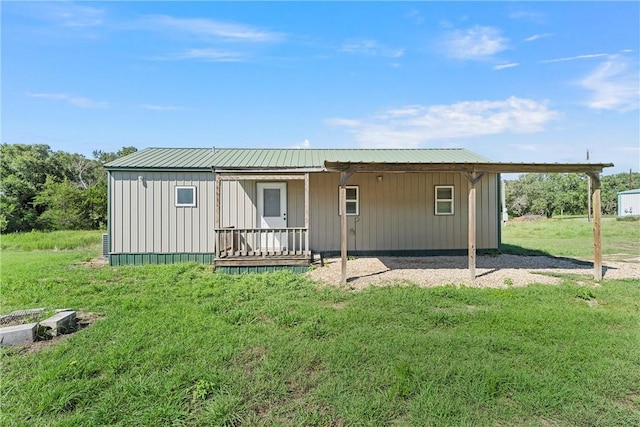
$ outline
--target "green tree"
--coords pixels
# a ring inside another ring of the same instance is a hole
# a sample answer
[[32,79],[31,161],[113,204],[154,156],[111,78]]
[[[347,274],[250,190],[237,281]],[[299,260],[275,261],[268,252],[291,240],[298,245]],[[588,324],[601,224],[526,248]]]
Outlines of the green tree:
[[586,213],[587,195],[586,176],[581,174],[539,173],[521,175],[516,181],[508,181],[506,187],[506,199],[508,213],[512,216],[521,216],[527,214],[545,215],[549,219],[556,213],[574,214]]
[[[550,218],[554,214],[562,213],[567,214],[587,214],[587,174],[526,174],[520,176],[517,180],[507,181],[506,190],[506,198],[508,214],[512,216],[521,216],[527,214],[545,215]],[[613,175],[606,175],[601,177],[601,199],[602,213],[606,215],[615,215],[617,211],[617,192],[629,190],[630,177],[627,172]],[[636,188],[640,187],[640,173],[632,173],[631,178],[631,186]]]
[[49,176],[42,190],[36,197],[34,201],[34,206],[42,206],[46,208],[40,216],[39,220],[42,228],[53,230],[65,230],[88,229],[92,228],[87,214],[85,198],[85,191],[72,183],[66,179],[61,182],[55,180]]
[[104,163],[137,151],[135,147],[124,147],[116,153],[94,151],[94,159],[88,159],[80,154],[58,151],[54,153],[48,145],[2,144],[0,148],[0,232],[26,231],[34,229],[95,229],[104,227],[107,220],[107,174],[103,167]]
[[33,204],[35,198],[42,188],[48,176],[60,179],[62,175],[58,166],[53,158],[53,154],[49,146],[40,144],[33,145],[19,144],[1,144],[0,149],[0,209],[0,231],[5,232],[23,231],[40,228],[38,219],[43,209]]
[[612,215],[617,215],[617,193],[625,190],[640,188],[640,173],[632,173],[630,178],[630,173],[620,173],[618,174],[605,176],[601,177],[601,202],[603,214]]

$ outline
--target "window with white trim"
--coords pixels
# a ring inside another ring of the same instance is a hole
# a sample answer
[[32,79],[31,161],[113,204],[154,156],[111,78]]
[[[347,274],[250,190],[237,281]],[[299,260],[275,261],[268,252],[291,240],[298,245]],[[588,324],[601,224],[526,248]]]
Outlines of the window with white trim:
[[[347,216],[355,216],[359,215],[359,186],[346,186],[346,208]],[[339,215],[341,215],[340,192],[338,190],[338,199]],[[340,190],[340,187],[337,188]]]
[[454,186],[435,186],[435,215],[454,215]]
[[196,207],[196,186],[175,186],[175,207]]

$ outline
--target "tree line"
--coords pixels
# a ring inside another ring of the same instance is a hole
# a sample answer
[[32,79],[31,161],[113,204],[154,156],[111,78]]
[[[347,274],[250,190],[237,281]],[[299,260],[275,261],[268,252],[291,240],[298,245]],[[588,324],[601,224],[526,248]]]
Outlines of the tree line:
[[[527,215],[543,215],[549,218],[556,214],[577,215],[586,215],[588,207],[588,179],[586,174],[563,174],[559,173],[537,174],[530,173],[522,175],[516,180],[506,181],[506,205],[509,216],[516,217]],[[601,177],[601,201],[602,213],[606,215],[617,215],[617,193],[623,191],[640,186],[640,173],[621,173]]]
[[12,232],[38,230],[105,229],[107,220],[107,175],[103,165],[119,157],[138,151],[133,147],[124,147],[116,152],[93,151],[93,160],[79,154],[53,150],[47,145],[8,144],[4,143],[0,147],[0,232]]
[[[102,165],[119,157],[138,151],[135,147],[124,147],[116,152],[93,151],[93,160],[79,154],[53,150],[47,145],[5,144],[0,145],[0,232],[44,230],[105,229],[107,221],[107,174]],[[526,174],[506,183],[506,204],[509,215],[515,217],[529,214],[551,216],[555,214],[587,214],[587,177],[583,174],[556,174]],[[601,196],[603,214],[617,214],[617,192],[629,189],[629,184],[640,187],[640,173],[628,174],[623,173],[601,177]]]

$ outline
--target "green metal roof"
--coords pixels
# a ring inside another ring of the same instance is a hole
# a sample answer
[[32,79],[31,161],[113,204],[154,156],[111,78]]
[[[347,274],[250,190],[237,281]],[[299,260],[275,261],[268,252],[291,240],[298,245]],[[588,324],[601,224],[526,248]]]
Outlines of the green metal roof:
[[305,169],[323,169],[325,162],[381,163],[481,163],[491,161],[465,149],[251,149],[237,148],[223,149],[201,148],[147,148],[104,165],[108,169],[210,169],[214,167],[218,169],[286,169],[290,168]]
[[213,157],[216,153],[210,148],[147,148],[129,155],[110,162],[105,165],[105,169],[210,169],[213,164]]

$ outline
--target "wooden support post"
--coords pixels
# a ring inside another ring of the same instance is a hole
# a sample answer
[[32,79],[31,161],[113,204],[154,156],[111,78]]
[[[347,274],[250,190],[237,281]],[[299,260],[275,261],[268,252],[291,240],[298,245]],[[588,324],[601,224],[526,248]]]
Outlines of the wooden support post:
[[474,183],[470,183],[468,198],[468,266],[470,278],[471,280],[475,280],[476,276],[476,205],[476,188]]
[[469,173],[465,172],[464,174],[469,181],[468,200],[468,266],[470,279],[475,282],[476,274],[476,184],[481,179],[484,174],[482,173],[478,174],[477,172]]
[[347,227],[346,188],[346,184],[349,178],[353,175],[353,171],[341,171],[340,190],[340,197],[341,231],[341,283],[346,286],[347,280],[347,245],[348,231]]
[[221,253],[220,243],[219,232],[221,221],[220,217],[221,213],[221,207],[220,203],[221,197],[221,185],[220,174],[214,172],[214,204],[215,202],[214,211],[214,227],[216,231],[214,233],[216,239],[215,244],[216,257]]
[[593,219],[594,247],[594,280],[598,281],[602,280],[603,275],[602,270],[602,256],[601,233],[601,183],[598,173],[589,173],[592,186],[592,197]]
[[304,240],[304,251],[310,254],[309,241],[310,225],[309,216],[309,212],[310,208],[309,204],[310,200],[309,185],[309,173],[305,173],[304,178],[304,193],[305,191],[304,199],[304,226],[306,230]]

